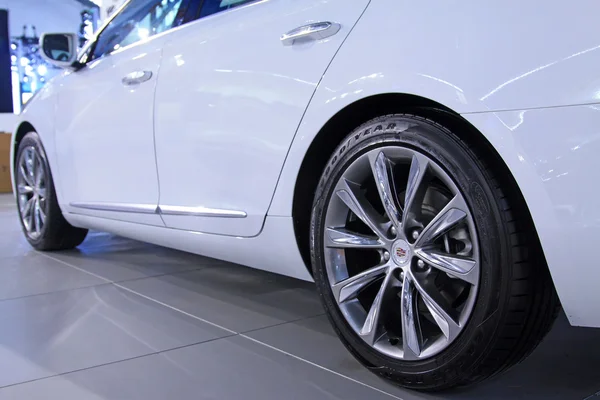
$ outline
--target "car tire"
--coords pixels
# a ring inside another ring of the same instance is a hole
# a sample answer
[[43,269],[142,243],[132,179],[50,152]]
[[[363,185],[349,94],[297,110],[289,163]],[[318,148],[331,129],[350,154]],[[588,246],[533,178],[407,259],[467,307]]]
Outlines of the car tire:
[[559,309],[559,302],[534,229],[522,200],[507,187],[503,187],[486,161],[486,156],[444,127],[429,119],[407,114],[381,116],[364,124],[349,134],[336,149],[326,165],[316,191],[311,220],[310,242],[313,276],[328,317],[341,341],[354,356],[371,371],[404,387],[426,391],[434,391],[477,382],[508,369],[531,353],[551,328]]
[[82,243],[87,234],[88,230],[74,227],[66,221],[59,206],[53,179],[44,148],[36,132],[31,132],[26,134],[20,142],[15,158],[15,187],[18,211],[23,231],[27,240],[35,249],[45,251],[71,249]]

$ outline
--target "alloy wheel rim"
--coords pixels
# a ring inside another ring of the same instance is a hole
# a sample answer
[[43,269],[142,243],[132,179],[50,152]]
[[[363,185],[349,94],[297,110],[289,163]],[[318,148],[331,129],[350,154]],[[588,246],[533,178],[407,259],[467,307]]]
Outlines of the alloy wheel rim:
[[479,284],[480,271],[478,241],[473,217],[460,191],[452,179],[437,162],[425,154],[409,148],[397,146],[385,146],[373,149],[357,157],[342,174],[334,189],[326,209],[324,239],[325,266],[333,295],[345,319],[358,336],[370,346],[386,356],[407,361],[424,359],[435,355],[447,348],[458,336],[465,326],[473,310]]
[[17,164],[17,186],[18,204],[20,209],[21,219],[26,232],[29,237],[34,240],[40,237],[45,226],[47,210],[46,170],[41,156],[34,146],[29,146],[23,150]]

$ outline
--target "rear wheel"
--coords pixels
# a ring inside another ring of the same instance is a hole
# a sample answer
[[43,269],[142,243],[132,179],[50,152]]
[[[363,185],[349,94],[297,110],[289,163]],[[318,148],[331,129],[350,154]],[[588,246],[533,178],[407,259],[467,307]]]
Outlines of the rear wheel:
[[85,238],[89,231],[71,226],[64,218],[58,204],[52,176],[43,146],[36,132],[30,132],[24,136],[20,143],[16,156],[15,175],[18,209],[22,227],[27,240],[35,248],[39,250],[53,250],[68,249],[78,246]]
[[507,197],[491,172],[473,150],[448,130],[431,121],[411,115],[390,115],[373,120],[352,132],[335,151],[321,179],[316,195],[311,224],[311,252],[315,280],[329,317],[342,341],[361,362],[376,373],[413,389],[438,390],[483,379],[511,366],[531,352],[549,330],[556,315],[558,301],[531,226],[520,222],[518,204]]

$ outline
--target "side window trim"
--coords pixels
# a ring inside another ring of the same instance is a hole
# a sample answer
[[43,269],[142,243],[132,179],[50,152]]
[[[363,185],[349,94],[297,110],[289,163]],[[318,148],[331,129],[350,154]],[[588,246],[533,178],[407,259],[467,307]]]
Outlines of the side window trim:
[[204,3],[204,0],[190,0],[186,14],[185,18],[184,23],[192,22],[198,19],[200,14],[201,9]]
[[194,12],[193,21],[198,20],[209,17],[213,15],[219,14],[233,10],[242,7],[246,6],[263,1],[265,0],[249,0],[233,7],[225,9],[206,15],[202,16],[202,11],[205,6],[212,0],[192,0],[197,8],[195,14]]
[[114,19],[119,15],[122,11],[132,0],[125,0],[121,5],[101,26],[90,41],[89,44],[83,46],[81,54],[78,58],[78,62],[83,66],[89,61],[89,55],[93,54],[99,38],[112,21]]
[[[130,3],[135,0],[126,0],[113,15],[109,17],[90,41],[89,45],[86,44],[82,49],[81,55],[78,58],[78,63],[83,66],[90,61],[90,57],[95,51],[99,39],[109,25],[125,8]],[[181,7],[184,11],[183,17],[179,18],[176,18],[172,26],[164,31],[155,36],[164,34],[182,25],[192,21],[190,17],[190,8],[194,10],[193,3],[197,0],[183,0]],[[110,56],[113,52],[113,51],[102,54],[100,57],[93,59],[96,60]],[[123,48],[133,47],[139,43],[145,42],[146,40],[134,43]],[[152,36],[147,39],[151,40],[154,36]]]

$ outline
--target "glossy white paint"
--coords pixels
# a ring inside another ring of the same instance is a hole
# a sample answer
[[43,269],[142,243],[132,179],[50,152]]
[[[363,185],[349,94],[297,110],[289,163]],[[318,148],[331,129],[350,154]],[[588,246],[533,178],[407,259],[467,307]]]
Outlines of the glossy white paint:
[[528,109],[600,102],[600,75],[597,68],[600,63],[600,25],[596,24],[597,2],[590,0],[577,1],[577,7],[566,7],[558,1],[545,2],[542,14],[538,3],[510,1],[445,1],[373,0],[333,61],[315,94],[298,130],[286,161],[275,196],[269,211],[269,215],[291,215],[293,189],[300,165],[308,148],[319,131],[332,116],[352,103],[383,93],[398,93],[414,95],[435,101],[458,113]]
[[[165,46],[156,95],[156,148],[160,185],[160,205],[198,206],[246,212],[246,218],[223,220],[205,216],[163,215],[166,225],[173,228],[238,236],[254,236],[260,232],[287,152],[298,125],[320,79],[334,55],[366,6],[369,0],[303,0],[280,0],[276,1],[261,1],[210,16],[184,26],[173,32]],[[325,40],[309,40],[285,47],[280,40],[282,34],[312,21],[331,21],[341,24],[341,30]]]
[[[60,186],[68,201],[62,205],[64,211],[155,225],[165,226],[159,214],[150,214],[72,207],[71,203],[98,203],[142,205],[158,205],[159,190],[154,147],[154,94],[165,35],[118,50],[93,62],[79,71],[68,74],[60,81],[61,89],[58,96],[56,120],[56,145]],[[150,79],[142,83],[131,85],[124,84],[122,80],[131,74],[143,71],[150,73]]]
[[488,139],[500,153],[518,182],[532,215],[553,279],[564,309],[572,324],[584,326],[600,326],[600,316],[597,305],[600,276],[597,247],[600,240],[600,219],[598,175],[600,148],[600,105],[578,106],[464,115],[473,125],[486,134]]
[[[12,139],[14,144],[19,127],[22,126],[23,122],[27,122],[32,125],[43,141],[49,164],[54,176],[58,173],[57,157],[55,151],[55,129],[54,125],[56,110],[56,101],[61,79],[64,74],[64,72],[42,87],[27,104],[21,114],[17,116],[17,122],[14,126]],[[57,185],[56,190],[57,197],[60,204],[64,204],[65,200],[63,196],[62,185]],[[13,143],[11,147],[11,167],[15,165],[15,147]],[[14,176],[14,171],[11,171],[13,187],[16,187]],[[27,132],[28,133],[30,129],[25,129]]]
[[71,224],[101,231],[116,232],[120,235],[143,241],[228,261],[312,282],[312,278],[305,267],[297,247],[291,217],[267,217],[261,235],[251,238],[245,238],[201,233],[177,229],[164,228],[89,216],[70,214],[65,214]]
[[[319,0],[264,0],[183,26],[67,76],[44,89],[20,117],[34,126],[44,142],[65,216],[72,224],[103,230],[304,279],[310,279],[298,251],[292,226],[292,202],[299,168],[311,143],[328,120],[352,103],[386,92],[423,96],[461,114],[477,128],[497,150],[519,184],[532,215],[562,303],[572,324],[600,327],[599,294],[595,287],[600,278],[593,246],[600,241],[597,180],[600,113],[600,78],[596,69],[600,63],[600,25],[596,24],[597,4],[591,0],[580,0],[574,8],[555,1],[545,3],[541,13],[539,4],[514,2],[372,0],[360,19],[367,1]],[[159,215],[76,210],[68,206],[72,202],[98,202],[161,205],[191,209],[217,209],[248,213],[245,218],[162,216],[171,228],[164,228]],[[304,23],[333,19],[342,25],[339,33],[323,41],[284,47],[279,41],[280,35]],[[132,92],[119,87],[121,77],[137,68],[157,70],[159,74]],[[98,67],[97,77],[83,82]],[[156,138],[157,175],[153,134]]]

